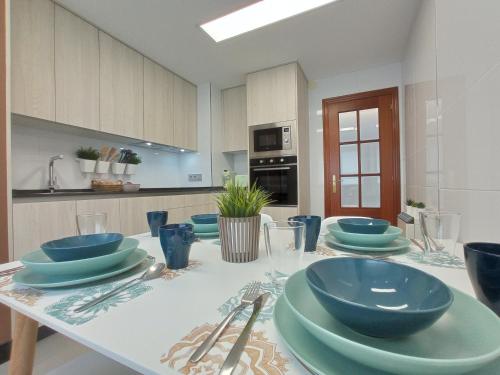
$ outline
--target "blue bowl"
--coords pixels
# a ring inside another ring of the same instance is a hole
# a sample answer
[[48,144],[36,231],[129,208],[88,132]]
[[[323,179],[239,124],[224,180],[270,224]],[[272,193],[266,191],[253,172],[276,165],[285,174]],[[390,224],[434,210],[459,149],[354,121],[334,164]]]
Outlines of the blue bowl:
[[453,295],[450,289],[438,279],[419,270],[400,264],[364,258],[346,258],[325,259],[312,264],[306,270],[307,282],[313,293],[322,306],[335,318],[355,331],[370,336],[386,338],[404,337],[413,334],[430,326],[442,316],[453,302]]
[[500,244],[492,243],[478,243],[468,243],[464,245],[464,252],[466,265],[469,277],[472,283],[477,298],[492,310],[500,317]]
[[115,251],[120,245],[124,238],[122,234],[118,233],[104,233],[102,234],[94,234],[68,237],[47,242],[41,245],[41,248],[46,255],[52,260],[56,262],[77,260],[95,257],[109,254]]
[[217,223],[218,218],[219,214],[198,214],[200,215],[195,215],[191,216],[191,220],[196,224],[212,224]]
[[367,234],[382,234],[387,230],[390,225],[389,221],[381,219],[353,218],[344,218],[337,221],[339,225],[344,232],[356,233]]

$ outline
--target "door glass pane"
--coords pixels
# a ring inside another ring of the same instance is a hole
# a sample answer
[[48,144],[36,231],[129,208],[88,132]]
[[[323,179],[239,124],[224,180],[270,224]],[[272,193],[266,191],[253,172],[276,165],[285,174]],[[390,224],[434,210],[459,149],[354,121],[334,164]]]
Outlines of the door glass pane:
[[361,176],[362,207],[375,208],[380,208],[380,176]]
[[341,207],[359,207],[359,186],[357,177],[341,177]]
[[362,143],[360,151],[361,157],[361,173],[379,173],[380,171],[379,142],[372,142],[368,143]]
[[351,112],[347,112],[339,113],[339,138],[341,143],[344,142],[357,141],[357,123],[356,110]]
[[345,175],[346,174],[358,174],[358,155],[357,150],[358,144],[349,144],[347,145],[340,145],[340,160],[341,174]]
[[360,140],[371,140],[379,138],[379,125],[378,108],[373,108],[359,111],[360,123]]

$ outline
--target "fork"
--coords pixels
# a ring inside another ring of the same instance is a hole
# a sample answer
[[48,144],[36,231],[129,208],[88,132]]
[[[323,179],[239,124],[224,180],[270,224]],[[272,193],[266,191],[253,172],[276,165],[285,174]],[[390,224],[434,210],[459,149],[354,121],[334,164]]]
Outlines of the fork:
[[241,299],[241,303],[229,313],[226,317],[195,351],[190,358],[189,362],[196,363],[202,359],[205,355],[211,349],[230,322],[243,310],[250,305],[254,303],[255,300],[259,295],[261,283],[255,281],[248,285],[244,294]]

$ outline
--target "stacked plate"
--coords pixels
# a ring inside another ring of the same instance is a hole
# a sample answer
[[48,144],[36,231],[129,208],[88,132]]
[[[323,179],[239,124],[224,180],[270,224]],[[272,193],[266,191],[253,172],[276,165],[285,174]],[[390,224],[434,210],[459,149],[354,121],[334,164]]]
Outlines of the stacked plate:
[[100,280],[121,274],[141,264],[147,257],[147,251],[138,248],[139,241],[135,239],[125,238],[120,234],[108,234],[104,235],[97,235],[75,236],[49,242],[42,245],[42,249],[34,251],[22,257],[21,261],[26,267],[14,275],[13,281],[20,284],[36,288],[54,288],[72,286]]
[[199,215],[193,215],[190,220],[188,220],[185,222],[193,225],[195,235],[199,238],[204,239],[210,239],[219,237],[218,216],[217,214],[201,214]]
[[348,374],[364,375],[389,374],[460,374],[470,372],[479,375],[497,375],[500,364],[500,321],[496,315],[475,299],[459,291],[452,289],[454,300],[449,308],[439,320],[429,327],[409,336],[391,339],[372,337],[358,333],[336,319],[320,304],[307,283],[306,271],[302,270],[291,276],[286,284],[284,293],[280,296],[274,308],[274,322],[278,332],[290,350],[311,373],[325,375]]

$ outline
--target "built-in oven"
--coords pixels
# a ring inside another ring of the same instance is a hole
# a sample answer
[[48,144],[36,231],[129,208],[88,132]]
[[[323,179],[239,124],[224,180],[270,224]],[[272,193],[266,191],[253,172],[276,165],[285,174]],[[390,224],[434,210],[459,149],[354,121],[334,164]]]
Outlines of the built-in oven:
[[249,136],[250,158],[267,158],[285,156],[291,156],[296,155],[295,128],[295,121],[286,121],[284,122],[273,123],[253,126],[249,127],[250,132]]
[[266,158],[250,159],[250,180],[251,184],[255,184],[270,193],[273,201],[272,205],[289,206],[296,206],[298,202],[297,175],[297,156],[285,156],[276,158]]

